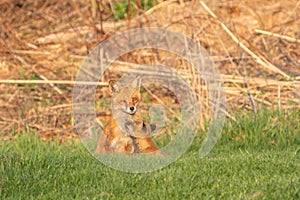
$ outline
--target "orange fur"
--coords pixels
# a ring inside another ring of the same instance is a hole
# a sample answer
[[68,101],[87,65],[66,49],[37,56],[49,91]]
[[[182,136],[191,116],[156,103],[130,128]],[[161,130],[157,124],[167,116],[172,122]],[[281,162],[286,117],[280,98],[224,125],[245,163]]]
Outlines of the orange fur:
[[110,81],[110,87],[113,94],[112,99],[112,105],[113,113],[114,117],[111,118],[108,124],[104,127],[103,132],[99,135],[97,145],[94,152],[99,154],[107,152],[122,153],[126,153],[130,154],[135,153],[151,153],[159,155],[163,155],[163,152],[160,151],[150,137],[151,130],[149,125],[145,124],[141,119],[138,112],[138,105],[141,100],[140,87],[141,79],[138,77],[132,81],[132,83],[127,87],[122,87]]

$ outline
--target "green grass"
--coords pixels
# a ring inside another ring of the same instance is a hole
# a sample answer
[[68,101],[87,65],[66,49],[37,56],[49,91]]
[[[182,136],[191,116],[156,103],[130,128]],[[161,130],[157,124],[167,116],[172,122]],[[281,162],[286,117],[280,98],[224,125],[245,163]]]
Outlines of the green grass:
[[[61,145],[57,142],[42,142],[32,133],[25,133],[21,135],[14,141],[3,143],[0,148],[0,199],[300,199],[300,125],[299,121],[300,117],[299,110],[289,114],[276,112],[264,111],[255,118],[251,115],[243,113],[237,116],[238,122],[227,121],[223,131],[222,136],[213,150],[208,156],[202,159],[198,158],[198,152],[201,142],[201,138],[196,138],[189,150],[178,160],[162,170],[141,174],[125,173],[108,168],[91,156],[81,144],[75,143]],[[245,138],[237,140],[237,136],[241,136],[245,134]]]
[[[126,0],[124,1],[118,1],[113,3],[113,7],[115,15],[114,17],[116,22],[117,21],[121,19],[124,19],[126,14],[128,14],[128,1]],[[141,0],[137,1],[131,0],[129,1],[130,5],[130,10],[131,12],[129,13],[130,15],[135,16],[136,14],[136,9],[140,6],[136,3],[139,2],[141,7],[142,7],[143,10],[147,10],[151,8],[157,4],[157,1],[153,0]],[[142,11],[140,10],[137,12],[142,15]]]

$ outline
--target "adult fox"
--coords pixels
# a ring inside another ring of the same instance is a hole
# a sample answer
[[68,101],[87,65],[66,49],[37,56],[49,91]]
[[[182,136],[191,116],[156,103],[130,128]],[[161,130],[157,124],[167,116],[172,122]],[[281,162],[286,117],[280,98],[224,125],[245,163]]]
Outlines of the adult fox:
[[154,130],[154,126],[146,124],[142,119],[138,111],[138,105],[141,100],[141,94],[140,90],[141,82],[141,77],[136,77],[127,87],[123,87],[116,83],[110,80],[109,85],[112,95],[112,111],[113,115],[108,123],[104,128],[102,133],[99,135],[95,152],[99,154],[106,152],[125,153],[149,153],[157,155],[164,155],[164,152],[160,151],[150,137],[150,133]]

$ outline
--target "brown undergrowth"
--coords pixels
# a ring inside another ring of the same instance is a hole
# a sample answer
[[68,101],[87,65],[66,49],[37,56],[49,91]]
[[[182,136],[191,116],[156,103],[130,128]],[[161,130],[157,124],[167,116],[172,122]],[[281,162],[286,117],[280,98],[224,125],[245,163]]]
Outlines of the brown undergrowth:
[[[280,0],[263,1],[253,0],[189,1],[158,1],[157,5],[148,10],[140,10],[140,16],[130,16],[115,23],[112,9],[113,0],[98,1],[94,4],[86,0],[72,1],[26,1],[6,0],[0,2],[0,80],[0,131],[2,138],[6,140],[27,129],[36,131],[42,139],[54,139],[59,138],[62,142],[68,139],[76,138],[72,116],[72,83],[35,83],[34,80],[74,81],[77,72],[88,53],[102,41],[114,34],[128,29],[142,27],[159,27],[177,31],[187,35],[201,44],[211,56],[222,77],[227,100],[227,116],[234,119],[234,112],[238,109],[245,109],[255,111],[262,107],[285,109],[300,109],[300,31],[300,2],[295,0],[288,1]],[[120,77],[124,71],[141,64],[161,63],[172,66],[190,82],[197,94],[203,116],[202,120],[209,118],[210,112],[210,105],[207,98],[208,92],[204,82],[191,72],[191,66],[183,60],[174,55],[161,51],[150,49],[134,51],[122,56],[112,64],[113,70],[108,70],[99,81],[103,82]],[[105,122],[110,115],[109,106],[109,96],[106,86],[98,87],[96,96],[98,108],[97,115],[101,121]],[[159,101],[166,104],[171,101],[176,106],[176,100],[172,99],[166,90],[158,91],[145,88],[146,101]],[[25,80],[18,83],[7,83],[7,80]],[[34,82],[25,82],[30,80]]]

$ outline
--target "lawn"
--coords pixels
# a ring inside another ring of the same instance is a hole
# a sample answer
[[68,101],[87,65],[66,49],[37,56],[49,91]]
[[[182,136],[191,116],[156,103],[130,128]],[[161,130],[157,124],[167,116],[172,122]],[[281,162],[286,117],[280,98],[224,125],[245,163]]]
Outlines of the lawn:
[[222,136],[213,150],[207,157],[200,159],[197,154],[202,140],[197,137],[187,152],[177,161],[162,169],[154,172],[138,174],[120,172],[105,166],[97,160],[85,149],[81,143],[73,142],[62,144],[58,142],[44,142],[37,138],[34,133],[29,131],[18,136],[15,140],[2,143],[0,149],[0,199],[300,199],[300,193],[300,111],[285,113],[263,111],[255,117],[251,114],[237,114],[237,123],[228,119],[222,133]]

